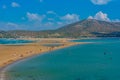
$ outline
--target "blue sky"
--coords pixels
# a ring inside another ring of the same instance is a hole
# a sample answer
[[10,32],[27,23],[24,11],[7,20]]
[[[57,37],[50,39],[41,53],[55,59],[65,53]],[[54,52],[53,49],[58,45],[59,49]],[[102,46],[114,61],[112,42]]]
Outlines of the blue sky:
[[65,25],[68,24],[85,19],[95,19],[104,21],[115,22],[119,22],[120,20],[120,0],[0,0],[0,30],[43,30],[52,29],[56,29]]

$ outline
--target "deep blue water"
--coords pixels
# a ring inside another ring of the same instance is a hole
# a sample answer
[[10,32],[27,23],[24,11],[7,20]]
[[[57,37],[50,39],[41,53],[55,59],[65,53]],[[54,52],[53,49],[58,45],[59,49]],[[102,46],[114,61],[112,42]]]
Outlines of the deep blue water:
[[0,39],[0,44],[18,44],[27,43],[31,43],[33,41],[27,40],[22,40],[10,39]]
[[[6,74],[9,79],[7,80],[120,80],[120,39],[116,38],[111,38],[113,39],[108,38],[110,39],[93,39],[89,41],[92,42],[96,42],[94,43],[79,45],[74,46],[58,50],[46,53],[46,54],[41,55],[27,59],[27,60],[16,63],[10,66]],[[85,40],[85,42],[88,41],[90,40]],[[80,41],[82,40],[78,40],[76,41]],[[83,41],[84,43],[84,40]]]

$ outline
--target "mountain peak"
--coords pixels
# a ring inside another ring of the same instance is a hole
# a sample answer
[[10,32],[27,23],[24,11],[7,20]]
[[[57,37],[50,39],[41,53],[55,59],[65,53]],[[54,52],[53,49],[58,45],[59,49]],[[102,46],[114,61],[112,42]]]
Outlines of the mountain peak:
[[95,19],[87,19],[71,24],[68,25],[59,29],[59,31],[61,31],[62,33],[62,31],[71,34],[69,33],[73,33],[70,35],[74,34],[78,34],[81,35],[86,34],[90,33],[88,34],[97,33],[107,33],[116,32],[120,32],[120,24],[118,23],[109,22],[97,20]]

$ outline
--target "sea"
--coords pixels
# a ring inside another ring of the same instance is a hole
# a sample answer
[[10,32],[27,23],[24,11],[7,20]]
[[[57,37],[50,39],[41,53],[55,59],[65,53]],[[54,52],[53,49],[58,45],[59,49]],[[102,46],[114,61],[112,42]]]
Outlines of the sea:
[[10,38],[12,39],[2,38],[0,40],[0,44],[8,45],[13,44],[11,45],[15,44],[18,45],[16,44],[21,44],[30,43],[34,41],[28,40],[24,40],[20,39],[22,40],[18,39],[14,39]]
[[120,80],[120,38],[99,38],[95,39],[86,39],[74,40],[74,42],[91,42],[87,44],[80,44],[73,46],[57,50],[48,52],[44,54],[31,57],[27,59],[19,61],[9,66],[5,72],[6,80]]

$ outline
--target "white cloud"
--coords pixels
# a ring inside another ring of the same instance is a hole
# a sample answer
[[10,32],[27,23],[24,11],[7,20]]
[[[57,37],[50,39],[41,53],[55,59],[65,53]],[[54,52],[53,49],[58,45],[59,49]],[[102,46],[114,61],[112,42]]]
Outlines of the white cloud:
[[56,12],[52,11],[48,11],[47,14],[56,14]]
[[95,19],[91,16],[89,16],[88,19]]
[[114,22],[120,22],[120,19],[110,19],[108,16],[108,14],[104,13],[101,11],[98,12],[98,14],[97,12],[95,16],[89,16],[88,19],[94,19],[103,21]]
[[63,20],[67,22],[68,23],[70,23],[75,22],[80,20],[79,15],[75,14],[66,14],[65,16],[61,17],[61,20]]
[[9,22],[5,25],[12,27],[17,27],[18,25],[14,23]]
[[94,19],[104,21],[110,21],[110,19],[109,19],[107,14],[102,12],[103,11],[99,11],[98,14],[97,12],[95,16],[89,16],[88,19]]
[[11,6],[14,7],[20,7],[20,5],[18,3],[14,2],[12,2]]
[[43,25],[45,26],[53,26],[55,24],[52,22],[48,22]]
[[23,30],[31,28],[30,27],[30,25],[28,25],[20,23],[8,22],[0,22],[0,25],[2,25],[2,27],[0,27],[1,30]]
[[29,20],[30,21],[42,21],[45,17],[45,15],[40,15],[36,13],[33,13],[27,12],[27,17]]
[[96,5],[104,5],[110,2],[112,0],[91,0],[92,3]]
[[[15,30],[20,29],[20,25],[17,24],[12,22],[4,22],[2,26],[3,26],[3,30]],[[0,24],[1,24],[1,23],[0,22]]]
[[58,25],[63,25],[63,22],[57,22]]
[[110,19],[109,19],[107,14],[100,11],[101,12],[99,12],[93,17],[96,19],[106,21],[110,21]]

